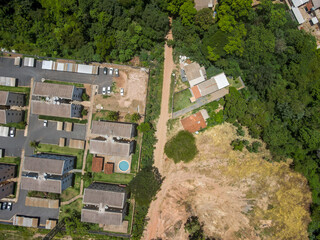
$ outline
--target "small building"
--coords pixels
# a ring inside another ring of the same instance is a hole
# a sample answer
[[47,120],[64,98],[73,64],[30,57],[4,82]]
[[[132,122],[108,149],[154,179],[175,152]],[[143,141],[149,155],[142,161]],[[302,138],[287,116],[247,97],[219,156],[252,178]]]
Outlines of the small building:
[[39,218],[32,217],[28,217],[15,215],[13,218],[13,225],[18,226],[28,227],[32,227],[37,228],[39,225]]
[[0,136],[3,137],[8,137],[9,135],[9,127],[4,126],[0,126]]
[[60,137],[59,142],[59,147],[64,147],[66,144],[66,138],[62,137]]
[[81,116],[81,112],[83,108],[81,105],[71,104],[58,103],[54,104],[49,102],[31,100],[31,112],[32,114],[49,116],[53,116],[65,118],[80,118]]
[[14,123],[18,123],[24,121],[24,111],[10,110],[9,109],[3,110],[0,109],[0,124]]
[[104,159],[103,157],[93,157],[92,162],[92,169],[91,167],[92,172],[102,172]]
[[320,0],[312,0],[313,8],[311,9],[315,10],[319,8],[320,8]]
[[114,171],[114,163],[112,162],[107,162],[106,164],[105,162],[104,169],[104,173],[107,174],[112,174]]
[[15,57],[14,64],[14,66],[19,66],[20,68],[21,62],[21,58],[19,57]]
[[71,100],[81,101],[82,100],[82,96],[84,89],[82,88],[78,88],[73,85],[56,84],[52,83],[40,82],[35,82],[34,85],[33,92],[33,96],[37,96],[49,98],[58,97],[56,98]]
[[319,22],[317,18],[318,17],[313,17],[311,20],[312,25],[314,25],[318,23]]
[[195,114],[193,114],[190,116],[181,120],[181,123],[184,129],[184,130],[188,131],[192,133],[196,132],[207,127],[206,120],[210,117],[205,109],[203,109],[201,110]]
[[16,85],[16,78],[8,77],[0,77],[0,85],[4,86],[8,86],[15,87]]
[[91,139],[90,142],[90,153],[111,156],[129,157],[133,152],[134,148],[134,141],[128,142],[119,142],[112,140],[105,140]]
[[298,8],[300,6],[310,1],[308,0],[291,0],[294,7]]
[[126,203],[127,198],[127,194],[124,187],[118,185],[103,183],[94,182],[87,188],[85,188],[84,193],[83,202],[84,206],[81,212],[81,221],[84,222],[94,223],[106,225],[121,225],[123,221],[126,211],[127,204]]
[[85,147],[85,141],[83,140],[74,139],[70,139],[69,142],[69,148],[82,149],[86,148]]
[[71,186],[73,178],[73,174],[68,173],[74,168],[75,162],[75,156],[66,156],[50,154],[36,154],[29,157],[25,157],[24,163],[22,171],[23,171],[21,179],[21,189],[32,191],[37,191],[57,193],[61,194],[63,190]]
[[200,67],[200,66],[198,63],[194,62],[185,66],[184,66],[182,70],[184,71],[186,79],[188,80],[191,87],[200,83],[206,80],[206,72],[204,67]]
[[205,8],[213,8],[213,5],[215,0],[196,0],[194,1],[196,10],[198,11]]
[[[210,79],[192,87],[191,90],[191,92],[194,98],[197,99],[212,93],[216,92],[225,88],[230,85],[225,74],[223,73],[222,73],[215,76]],[[222,91],[225,92],[227,91]]]
[[299,8],[295,7],[291,7],[293,8],[291,9],[298,23],[301,24],[305,22],[305,20],[302,15]]
[[130,139],[136,136],[136,128],[134,124],[128,123],[117,122],[99,121],[92,121],[92,124],[91,133],[97,135],[106,137],[113,136],[122,138],[126,139]]
[[25,104],[25,94],[11,92],[5,91],[0,91],[0,105],[7,106],[24,106]]
[[35,67],[35,59],[34,58],[26,57],[24,59],[24,66],[29,67]]
[[47,219],[46,221],[46,225],[45,228],[48,229],[53,229],[57,224],[57,220],[51,220]]

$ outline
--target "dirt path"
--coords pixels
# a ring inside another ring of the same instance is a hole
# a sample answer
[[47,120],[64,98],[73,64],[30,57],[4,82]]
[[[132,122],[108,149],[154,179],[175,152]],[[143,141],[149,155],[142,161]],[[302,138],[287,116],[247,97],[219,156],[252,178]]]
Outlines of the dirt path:
[[[163,84],[162,93],[161,110],[159,120],[157,126],[156,138],[158,139],[154,153],[154,166],[158,168],[161,174],[163,174],[164,162],[164,148],[166,141],[166,136],[167,128],[166,124],[170,116],[168,112],[169,107],[170,91],[171,74],[174,67],[173,59],[172,54],[172,48],[165,44],[165,56],[164,65]],[[173,40],[171,29],[167,36],[167,39]]]

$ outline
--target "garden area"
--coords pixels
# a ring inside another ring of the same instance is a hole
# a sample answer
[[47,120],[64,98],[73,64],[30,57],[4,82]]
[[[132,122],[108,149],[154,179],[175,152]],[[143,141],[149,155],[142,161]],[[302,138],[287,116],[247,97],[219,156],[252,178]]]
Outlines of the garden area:
[[194,104],[194,103],[191,102],[190,99],[192,96],[192,95],[189,89],[187,89],[180,92],[175,93],[173,97],[173,111],[175,112],[181,110]]
[[48,153],[53,153],[65,155],[70,155],[75,156],[77,157],[76,161],[76,165],[75,168],[78,169],[82,169],[82,165],[83,159],[84,150],[82,150],[66,147],[60,147],[56,145],[45,144],[41,144],[41,143],[36,146],[35,150],[39,152]]

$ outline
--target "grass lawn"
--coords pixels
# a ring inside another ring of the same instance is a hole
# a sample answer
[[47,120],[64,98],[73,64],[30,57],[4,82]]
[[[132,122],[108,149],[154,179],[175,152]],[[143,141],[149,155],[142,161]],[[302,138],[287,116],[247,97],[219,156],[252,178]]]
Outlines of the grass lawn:
[[42,234],[46,234],[50,232],[50,230],[48,229],[31,228],[16,226],[4,224],[0,224],[0,229],[1,235],[0,239],[12,240],[21,239],[19,240],[38,239],[42,239],[43,237],[34,238],[34,235]]
[[0,86],[0,91],[8,91],[15,92],[24,93],[28,93],[30,92],[30,88],[28,87],[18,87],[4,86]]
[[192,96],[192,95],[189,89],[187,89],[180,92],[174,94],[174,109],[173,107],[174,112],[181,110],[185,108],[194,104],[195,103],[191,103],[190,99]]
[[80,83],[65,82],[63,81],[47,80],[43,81],[47,83],[52,83],[64,85],[73,85],[80,88],[84,87],[84,85]]
[[234,87],[238,89],[238,88],[242,87],[242,84],[239,78],[233,79],[235,78],[229,78],[228,76],[227,80],[228,79],[230,86]]
[[70,187],[63,191],[61,195],[60,196],[62,202],[67,201],[80,194],[81,176],[80,174],[74,174],[74,182],[72,187]]
[[56,145],[44,144],[39,144],[36,150],[40,152],[49,153],[55,153],[65,155],[70,155],[75,156],[77,157],[76,162],[76,169],[82,169],[83,158],[84,150],[70,148],[68,147],[60,147]]
[[139,144],[136,144],[136,148],[135,152],[132,156],[131,163],[131,173],[136,173],[137,171],[138,164],[139,158],[139,154],[140,148]]
[[93,154],[89,153],[89,149],[88,151],[86,161],[86,166],[85,170],[89,172],[93,171],[91,170],[92,164]]
[[99,110],[99,112],[93,113],[92,116],[92,120],[95,121],[101,120],[112,121],[117,121],[119,117],[119,114],[117,112],[106,110]]
[[96,181],[106,182],[110,183],[123,184],[127,184],[133,179],[134,175],[134,174],[115,173],[110,174],[106,174],[102,172],[100,173],[92,173],[93,175],[93,180]]

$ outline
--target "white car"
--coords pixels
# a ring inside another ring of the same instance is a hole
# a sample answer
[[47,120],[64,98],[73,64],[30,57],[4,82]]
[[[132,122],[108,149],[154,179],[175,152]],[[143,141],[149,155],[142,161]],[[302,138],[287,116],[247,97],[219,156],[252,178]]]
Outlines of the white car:
[[14,137],[15,135],[15,128],[10,128],[9,135],[10,137]]
[[103,87],[102,90],[102,94],[105,95],[106,93],[106,87]]
[[118,77],[119,77],[119,69],[115,69],[115,76]]
[[113,75],[113,68],[109,68],[109,75]]
[[8,202],[7,209],[7,210],[11,211],[12,209],[12,202]]
[[46,127],[48,126],[48,120],[44,120],[43,122],[43,126]]
[[124,96],[124,89],[122,87],[120,90],[120,95],[123,96]]
[[111,94],[111,87],[109,85],[107,88],[107,93],[108,95]]

